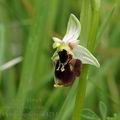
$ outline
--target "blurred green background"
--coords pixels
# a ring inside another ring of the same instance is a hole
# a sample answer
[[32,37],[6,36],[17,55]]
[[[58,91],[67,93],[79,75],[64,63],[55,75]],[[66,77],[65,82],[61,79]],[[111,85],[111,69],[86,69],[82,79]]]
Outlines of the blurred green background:
[[[70,13],[76,14],[75,15],[82,20],[81,24],[84,31],[83,33],[82,31],[81,44],[85,45],[85,42],[82,43],[83,39],[87,40],[86,36],[88,32],[89,32],[87,28],[92,29],[87,26],[90,22],[86,23],[83,19],[89,18],[84,13],[87,8],[86,3],[83,2],[84,0],[0,0],[0,120],[70,120],[72,115],[77,90],[78,80],[75,81],[74,85],[70,86],[71,87],[55,88],[53,86],[54,82],[53,75],[53,65],[51,59],[51,57],[54,51],[52,48],[53,41],[51,40],[52,36],[56,36],[60,38],[64,36],[66,29],[68,20]],[[99,12],[99,25],[97,30],[95,34],[96,38],[96,47],[94,55],[96,56],[101,65],[100,69],[96,69],[95,67],[91,66],[89,70],[87,85],[86,96],[84,106],[85,110],[87,108],[86,112],[82,116],[82,120],[120,120],[120,0],[101,0],[101,6]],[[3,69],[3,67],[7,62],[11,62],[9,66]],[[88,3],[89,7],[93,3],[88,0],[84,1],[89,1]],[[96,114],[99,118],[95,117],[93,118]],[[18,61],[23,58],[22,62]],[[89,10],[88,15],[91,14]],[[81,12],[84,15],[80,15]],[[95,0],[98,2],[100,0]]]

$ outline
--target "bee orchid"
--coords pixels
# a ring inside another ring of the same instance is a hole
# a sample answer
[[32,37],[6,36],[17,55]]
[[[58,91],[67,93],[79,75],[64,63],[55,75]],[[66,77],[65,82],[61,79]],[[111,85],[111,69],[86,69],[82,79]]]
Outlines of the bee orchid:
[[52,57],[53,62],[55,67],[54,74],[54,80],[55,82],[54,87],[57,87],[68,86],[72,84],[76,78],[76,77],[80,76],[82,64],[88,64],[93,65],[99,68],[100,66],[99,62],[97,60],[88,49],[80,45],[79,46],[79,42],[78,38],[80,34],[81,29],[81,25],[78,19],[72,14],[71,14],[68,22],[67,29],[66,33],[62,40],[58,38],[54,37],[53,38],[54,43],[53,44],[53,48],[56,49],[56,50]]

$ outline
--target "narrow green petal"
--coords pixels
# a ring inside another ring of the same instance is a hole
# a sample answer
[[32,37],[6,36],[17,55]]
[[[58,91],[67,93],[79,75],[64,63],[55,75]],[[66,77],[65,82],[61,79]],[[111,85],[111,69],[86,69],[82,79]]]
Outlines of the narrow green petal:
[[56,50],[51,58],[53,62],[54,61],[55,61],[59,59],[58,53],[57,50]]
[[54,42],[53,44],[53,48],[55,48],[59,47],[62,41],[58,38],[54,37],[52,38]]

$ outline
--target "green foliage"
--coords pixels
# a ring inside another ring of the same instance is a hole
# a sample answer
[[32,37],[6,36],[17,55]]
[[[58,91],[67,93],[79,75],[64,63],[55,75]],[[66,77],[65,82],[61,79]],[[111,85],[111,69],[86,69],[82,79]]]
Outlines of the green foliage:
[[[119,65],[120,63],[120,46],[119,42],[120,38],[120,9],[119,0],[100,0],[55,0],[0,0],[0,115],[0,120],[66,120],[80,120],[80,114],[82,120],[120,120],[120,71]],[[60,38],[64,36],[67,25],[67,23],[70,13],[75,14],[81,23],[81,28],[80,43],[91,51],[98,59],[101,66],[99,70],[93,67],[82,66],[82,71],[79,80],[77,78],[73,85],[65,88],[53,88],[54,80],[54,71],[53,64],[51,60],[51,57],[54,52],[52,46],[53,41],[51,40],[52,36],[56,36]],[[1,69],[7,62],[10,65],[5,68],[7,69]],[[24,61],[16,61],[21,55]]]
[[113,117],[107,117],[107,106],[105,104],[105,102],[104,104],[101,100],[99,103],[99,110],[101,114],[100,113],[100,117],[94,112],[93,111],[89,109],[84,109],[82,112],[82,116],[81,114],[82,118],[82,119],[89,120],[119,120],[120,118],[119,114],[114,114]]
[[84,109],[82,113],[83,120],[85,117],[85,119],[90,120],[100,120],[100,119],[97,114],[89,109]]
[[102,118],[102,120],[105,120],[107,115],[107,108],[105,104],[101,101],[99,104],[100,113]]

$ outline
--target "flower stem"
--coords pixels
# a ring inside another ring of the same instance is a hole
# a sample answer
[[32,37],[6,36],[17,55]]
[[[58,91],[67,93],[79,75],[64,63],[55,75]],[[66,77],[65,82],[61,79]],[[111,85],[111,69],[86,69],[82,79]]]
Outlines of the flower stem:
[[82,108],[84,101],[86,89],[86,84],[87,86],[86,82],[87,84],[87,79],[88,67],[89,66],[85,65],[83,66],[83,70],[79,81],[78,90],[75,103],[75,107],[73,115],[73,120],[78,120],[79,119],[80,120],[80,114],[82,110]]
[[[86,45],[89,51],[93,52],[95,46],[96,38],[97,31],[99,22],[99,18],[100,4],[100,0],[92,0],[91,3],[86,2],[88,1],[86,0],[81,1],[85,3],[84,4],[88,5],[89,4],[91,5],[91,19],[89,19],[89,22],[88,21],[86,18],[87,17],[84,17],[82,18],[84,23],[84,21],[88,23],[89,23],[88,29],[89,28],[91,28],[87,35],[88,35],[88,39]],[[76,98],[75,105],[73,113],[72,120],[81,120],[81,117],[80,116],[83,108],[85,96],[87,83],[88,65],[87,67],[87,65],[83,65],[83,68],[82,73],[80,77],[79,82],[78,90]],[[84,25],[82,22],[82,27],[86,27]],[[85,31],[84,29],[83,32],[81,33],[84,33]],[[80,10],[83,11],[84,13],[84,10]],[[83,8],[86,9],[86,7]],[[84,38],[84,35],[82,34],[83,36]],[[88,12],[87,10],[86,12]]]

